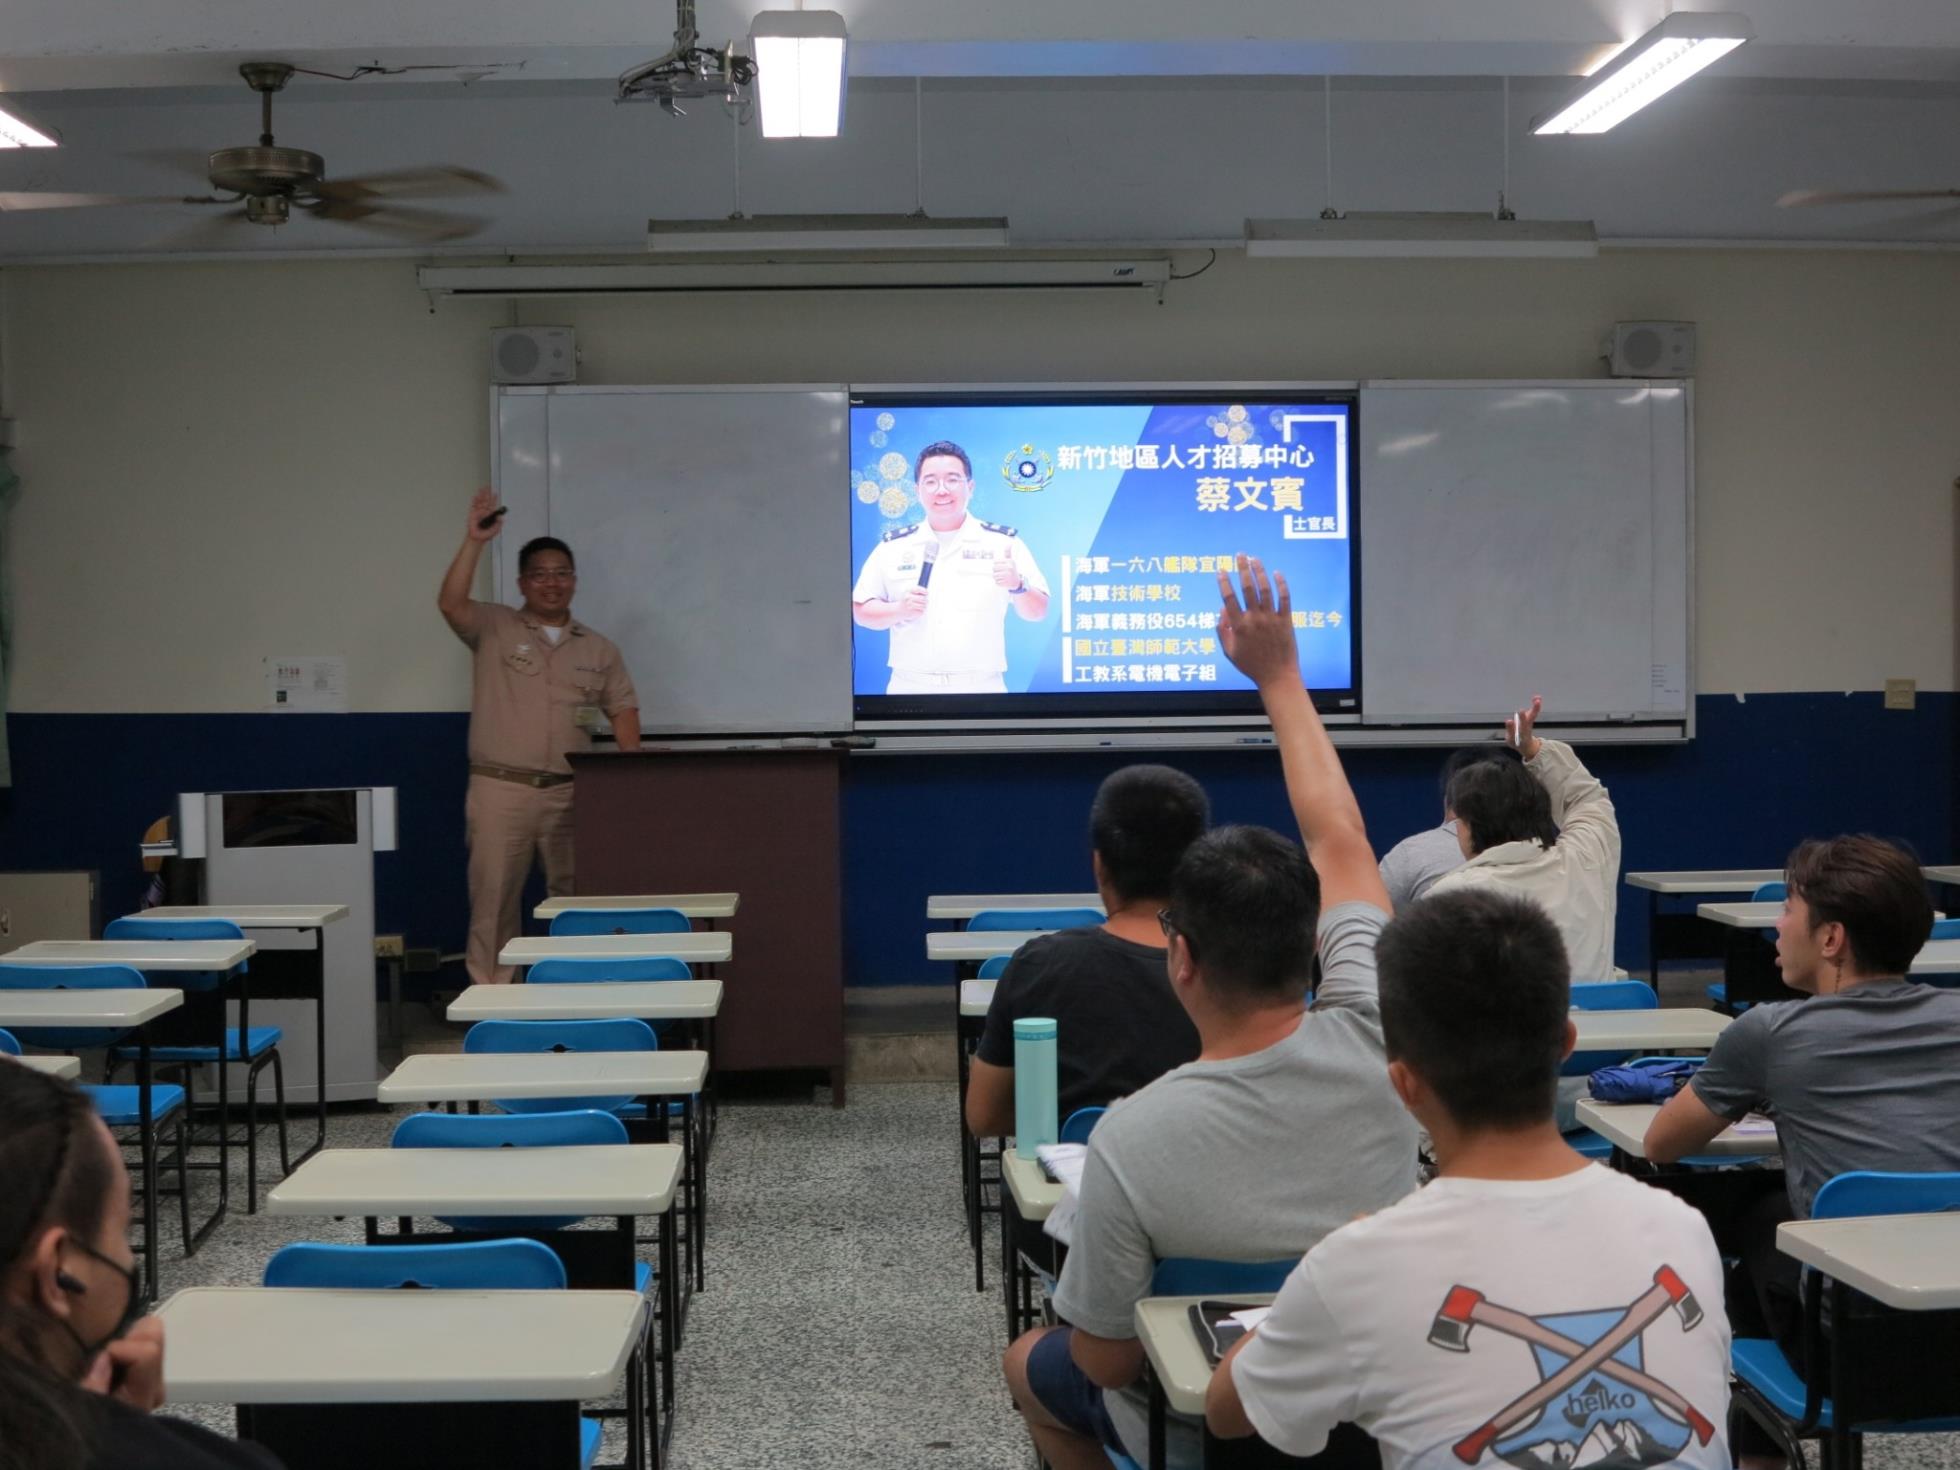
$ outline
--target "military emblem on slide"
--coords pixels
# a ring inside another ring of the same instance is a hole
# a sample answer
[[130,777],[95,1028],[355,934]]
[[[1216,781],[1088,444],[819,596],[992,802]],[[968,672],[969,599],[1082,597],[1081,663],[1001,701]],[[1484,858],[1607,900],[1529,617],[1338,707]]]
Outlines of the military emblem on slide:
[[1001,468],[1002,477],[1010,489],[1024,493],[1033,493],[1045,490],[1053,479],[1055,472],[1054,461],[1047,451],[1035,448],[1032,444],[1025,444],[1004,457]]
[[1691,1436],[1704,1446],[1714,1437],[1714,1425],[1673,1387],[1644,1370],[1643,1336],[1672,1310],[1682,1334],[1702,1325],[1703,1311],[1679,1275],[1664,1265],[1654,1275],[1652,1287],[1628,1307],[1535,1317],[1496,1305],[1472,1288],[1455,1285],[1439,1308],[1429,1333],[1430,1344],[1457,1353],[1470,1353],[1474,1327],[1529,1345],[1538,1374],[1537,1382],[1520,1383],[1518,1395],[1451,1447],[1461,1464],[1474,1467],[1488,1452],[1519,1470],[1639,1470],[1677,1459]]

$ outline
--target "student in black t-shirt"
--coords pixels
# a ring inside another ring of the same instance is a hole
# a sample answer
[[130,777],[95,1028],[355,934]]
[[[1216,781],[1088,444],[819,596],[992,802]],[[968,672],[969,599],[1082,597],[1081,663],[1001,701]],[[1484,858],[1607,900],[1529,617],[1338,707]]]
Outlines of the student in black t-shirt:
[[269,1453],[185,1422],[152,1415],[164,1398],[162,1321],[142,1314],[138,1269],[127,1241],[131,1220],[130,1186],[118,1148],[80,1089],[0,1057],[0,1465],[38,1470],[279,1470]]
[[1208,828],[1209,805],[1202,787],[1188,775],[1164,765],[1136,765],[1115,772],[1101,785],[1090,812],[1092,866],[1107,918],[1103,925],[1062,931],[1032,940],[1015,953],[998,983],[971,1068],[965,1105],[967,1125],[976,1136],[1002,1136],[1014,1132],[1013,1021],[1028,1016],[1052,1017],[1057,1021],[1058,1109],[1061,1120],[1082,1107],[1108,1104],[1199,1055],[1199,1035],[1170,988],[1165,965],[1166,943],[1157,915],[1168,903],[1171,875],[1183,853]]

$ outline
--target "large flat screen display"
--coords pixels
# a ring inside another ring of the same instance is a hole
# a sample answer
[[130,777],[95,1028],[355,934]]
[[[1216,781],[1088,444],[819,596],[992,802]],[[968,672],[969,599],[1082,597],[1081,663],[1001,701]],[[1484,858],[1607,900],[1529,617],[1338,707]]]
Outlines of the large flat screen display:
[[1218,570],[1243,551],[1287,575],[1304,679],[1324,711],[1354,710],[1359,696],[1354,397],[1347,396],[1217,394],[1015,398],[900,395],[854,398],[850,413],[853,693],[859,722],[1071,719],[1128,722],[1256,715],[1257,695],[1217,646]]

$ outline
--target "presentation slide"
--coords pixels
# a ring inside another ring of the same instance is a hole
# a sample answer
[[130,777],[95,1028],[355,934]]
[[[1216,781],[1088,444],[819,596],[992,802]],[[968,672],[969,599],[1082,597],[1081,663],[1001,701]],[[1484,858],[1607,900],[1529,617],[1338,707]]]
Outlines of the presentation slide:
[[1352,401],[921,403],[912,399],[851,409],[854,691],[857,695],[1194,694],[1250,691],[1217,645],[1217,571],[1243,551],[1287,576],[1305,680],[1311,690],[1354,688]]

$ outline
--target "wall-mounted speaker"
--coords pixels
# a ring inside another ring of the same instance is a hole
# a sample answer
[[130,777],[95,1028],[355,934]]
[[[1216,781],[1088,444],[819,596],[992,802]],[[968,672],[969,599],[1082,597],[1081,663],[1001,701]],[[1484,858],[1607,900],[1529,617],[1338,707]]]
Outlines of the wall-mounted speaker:
[[563,326],[526,326],[491,330],[491,382],[509,385],[572,382],[576,380],[578,357],[574,329]]
[[1608,362],[1610,376],[1636,378],[1671,378],[1692,376],[1695,369],[1696,328],[1694,322],[1617,322],[1602,343],[1601,356]]

